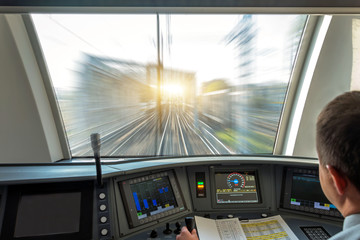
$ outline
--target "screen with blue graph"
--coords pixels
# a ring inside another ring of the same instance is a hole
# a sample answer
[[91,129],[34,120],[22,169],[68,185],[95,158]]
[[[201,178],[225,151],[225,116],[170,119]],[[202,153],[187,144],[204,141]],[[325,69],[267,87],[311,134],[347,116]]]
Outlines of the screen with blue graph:
[[181,216],[185,214],[187,209],[182,193],[175,175],[173,171],[164,171],[166,172],[161,172],[120,181],[118,182],[124,203],[130,229],[143,224],[152,223],[168,216],[177,215]]
[[160,177],[146,181],[138,183],[131,184],[130,186],[132,194],[135,204],[137,212],[138,219],[141,219],[158,214],[164,213],[177,207],[177,203],[175,199],[173,191],[169,181],[169,179],[166,175],[165,177]]

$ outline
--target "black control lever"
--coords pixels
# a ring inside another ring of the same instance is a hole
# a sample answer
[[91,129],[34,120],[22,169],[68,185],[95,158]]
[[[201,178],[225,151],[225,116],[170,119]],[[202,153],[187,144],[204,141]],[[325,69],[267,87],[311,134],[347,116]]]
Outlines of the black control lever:
[[181,230],[181,224],[178,222],[175,223],[176,229],[175,228],[174,232],[176,235],[180,234]]
[[166,223],[166,229],[162,232],[167,235],[168,235],[172,233],[172,230],[170,228],[170,224],[168,223]]
[[100,187],[104,186],[103,185],[102,174],[101,166],[100,153],[101,142],[100,141],[100,134],[96,133],[92,134],[91,135],[91,142],[92,148],[94,152],[95,162],[96,166],[97,178],[97,182]]
[[185,217],[185,222],[186,226],[190,233],[192,232],[192,231],[195,227],[195,221],[194,217]]

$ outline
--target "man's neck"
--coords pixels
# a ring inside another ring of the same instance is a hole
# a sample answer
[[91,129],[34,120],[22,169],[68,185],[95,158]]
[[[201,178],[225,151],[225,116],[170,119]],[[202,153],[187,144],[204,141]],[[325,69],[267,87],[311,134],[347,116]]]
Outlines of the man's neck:
[[338,207],[339,210],[345,218],[346,217],[355,214],[360,214],[360,194],[354,186],[351,186],[349,190],[348,188],[347,191],[341,204],[342,205]]

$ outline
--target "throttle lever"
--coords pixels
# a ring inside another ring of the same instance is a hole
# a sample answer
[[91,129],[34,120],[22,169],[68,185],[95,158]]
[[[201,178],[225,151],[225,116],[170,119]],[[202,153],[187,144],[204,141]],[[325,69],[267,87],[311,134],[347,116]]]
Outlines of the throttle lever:
[[195,227],[195,221],[194,217],[185,217],[185,222],[186,226],[190,233],[192,232],[192,231]]

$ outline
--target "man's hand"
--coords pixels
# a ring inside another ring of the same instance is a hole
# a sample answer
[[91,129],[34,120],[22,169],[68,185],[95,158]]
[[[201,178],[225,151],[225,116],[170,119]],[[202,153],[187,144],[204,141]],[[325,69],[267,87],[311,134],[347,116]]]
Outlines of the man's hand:
[[188,231],[187,227],[184,226],[181,230],[180,234],[178,236],[177,234],[176,240],[197,240],[199,239],[197,235],[196,229],[193,229],[191,233]]

